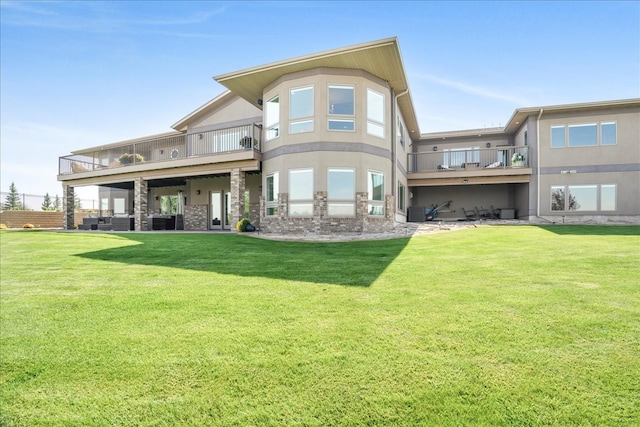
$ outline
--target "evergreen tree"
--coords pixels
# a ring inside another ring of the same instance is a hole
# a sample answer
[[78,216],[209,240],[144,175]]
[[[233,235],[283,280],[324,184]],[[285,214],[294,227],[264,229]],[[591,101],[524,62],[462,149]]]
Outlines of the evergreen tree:
[[23,206],[19,194],[13,181],[9,188],[9,193],[6,197],[3,207],[5,210],[23,210]]
[[81,202],[81,201],[78,195],[76,194],[74,194],[74,208],[77,209],[82,209]]
[[52,202],[50,197],[48,193],[46,193],[41,207],[43,211],[48,211],[53,210]]
[[62,206],[60,197],[56,194],[52,207],[52,210],[58,211],[62,210]]

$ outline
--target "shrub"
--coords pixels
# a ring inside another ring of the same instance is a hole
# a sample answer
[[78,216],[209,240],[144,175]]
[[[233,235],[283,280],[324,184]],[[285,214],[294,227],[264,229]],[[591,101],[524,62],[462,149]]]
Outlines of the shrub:
[[23,228],[26,229],[32,229],[36,227],[33,224],[27,223],[23,225]]
[[1,225],[0,223],[0,229],[7,229],[7,226],[6,225],[2,223]]
[[249,223],[251,222],[247,219],[240,219],[236,225],[236,230],[240,232],[245,232],[246,230],[247,225],[251,224]]

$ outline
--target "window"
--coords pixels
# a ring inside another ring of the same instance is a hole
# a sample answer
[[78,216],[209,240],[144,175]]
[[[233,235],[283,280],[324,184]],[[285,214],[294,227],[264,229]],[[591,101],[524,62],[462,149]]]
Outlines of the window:
[[583,211],[614,211],[616,206],[616,184],[599,185],[594,185],[551,186],[551,211],[574,211],[578,212]]
[[565,126],[551,126],[551,148],[561,148],[565,147]]
[[178,204],[179,200],[177,195],[171,195],[169,196],[161,196],[161,207],[160,212],[164,215],[173,215],[177,214],[178,210]]
[[289,216],[313,216],[313,169],[300,169],[298,170],[289,170]]
[[125,199],[123,198],[114,198],[113,203],[114,201],[114,214],[122,214],[126,213],[125,210]]
[[400,117],[398,117],[398,138],[400,143],[403,148],[404,146],[405,141],[404,136],[404,129],[401,119],[400,121]]
[[400,182],[398,182],[398,201],[397,206],[398,204],[398,210],[403,212],[405,209],[405,186]]
[[569,186],[569,205],[568,210],[573,211],[597,211],[597,201],[598,191],[597,185],[580,185],[578,186]]
[[615,145],[617,142],[617,131],[615,122],[610,122],[606,123],[601,123],[601,145]]
[[265,137],[267,141],[278,137],[279,135],[280,108],[279,101],[279,96],[277,95],[267,101],[265,108],[265,121],[266,133]]
[[345,131],[355,131],[355,124],[353,119],[334,119],[330,118],[328,122],[328,130]]
[[[349,116],[353,117],[355,113],[354,86],[334,85],[330,85],[328,89],[328,115],[329,113],[328,126],[328,130],[345,131],[355,131],[355,120],[352,118],[345,118],[345,116]],[[331,117],[333,116],[340,116],[338,117]]]
[[109,198],[101,198],[101,211],[108,211],[109,209]]
[[612,185],[601,185],[600,198],[601,203],[600,208],[601,211],[616,211],[616,185]]
[[368,183],[368,214],[372,216],[384,216],[384,176],[382,173],[373,171],[368,171],[368,175],[367,179]]
[[597,124],[582,124],[580,125],[569,125],[569,147],[573,147],[594,146],[598,145]]
[[355,172],[351,169],[334,169],[330,168],[328,171],[328,216],[355,216]]
[[615,145],[617,142],[617,131],[615,122],[604,122],[599,125],[596,123],[580,124],[564,126],[551,126],[551,148],[578,147],[585,147],[601,145]]
[[565,210],[565,192],[564,187],[551,187],[551,211],[561,211]]
[[367,89],[367,133],[382,138],[385,136],[384,119],[384,96],[381,94],[370,89]]
[[278,215],[279,211],[278,204],[278,199],[279,185],[278,172],[274,172],[267,175],[266,180],[266,191],[265,195],[266,215],[271,216]]
[[313,131],[314,125],[313,121],[314,109],[314,89],[312,85],[308,87],[293,89],[290,92],[290,105],[289,118],[291,119],[289,132],[292,133],[308,132]]
[[328,101],[329,107],[328,113],[331,115],[345,115],[354,116],[354,88],[351,86],[345,86],[329,85]]

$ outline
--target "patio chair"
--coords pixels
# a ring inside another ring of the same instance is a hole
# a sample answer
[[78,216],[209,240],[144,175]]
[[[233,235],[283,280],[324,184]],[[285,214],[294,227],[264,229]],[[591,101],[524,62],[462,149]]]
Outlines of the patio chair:
[[468,211],[463,208],[461,208],[462,211],[465,216],[465,220],[469,221],[473,221],[479,219],[479,217],[477,213],[473,211]]
[[479,209],[476,205],[475,209],[477,214],[479,218],[484,219],[488,219],[492,217],[491,213],[486,209],[482,206]]

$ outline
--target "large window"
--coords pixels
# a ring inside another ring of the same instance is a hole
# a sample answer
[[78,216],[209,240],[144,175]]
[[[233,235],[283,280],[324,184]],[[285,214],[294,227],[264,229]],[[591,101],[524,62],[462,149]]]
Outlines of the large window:
[[313,193],[314,189],[313,184],[313,169],[289,170],[289,216],[313,216]]
[[355,131],[355,123],[354,116],[355,112],[354,87],[342,85],[330,85],[328,88],[328,129],[342,131]]
[[367,89],[367,133],[381,138],[385,138],[385,123],[384,118],[385,114],[384,101],[384,95],[370,89]]
[[612,211],[616,209],[616,185],[608,184],[606,185],[588,185],[554,186],[551,187],[551,211]]
[[601,123],[593,123],[551,126],[551,148],[577,147],[589,147],[601,145],[615,145],[617,139],[616,122],[605,122]]
[[385,192],[384,187],[384,176],[382,173],[374,171],[368,171],[368,214],[374,216],[384,216],[384,196]]
[[569,125],[569,147],[573,147],[594,146],[598,145],[598,139],[597,124],[583,124],[579,125]]
[[617,137],[616,122],[610,122],[606,123],[601,123],[601,145],[615,145],[617,142]]
[[290,123],[290,133],[311,132],[314,128],[314,122],[313,118],[314,112],[314,89],[312,85],[307,87],[292,89],[290,92],[290,109],[289,113]]
[[330,168],[328,171],[328,216],[355,216],[355,172],[351,169],[336,169]]
[[278,206],[278,199],[279,185],[278,172],[274,172],[267,175],[266,180],[265,205],[266,203],[266,215],[271,216],[278,215],[279,211]]
[[280,123],[280,109],[279,96],[277,95],[267,101],[265,108],[265,121],[266,133],[265,137],[267,141],[278,137],[280,132],[279,121]]

